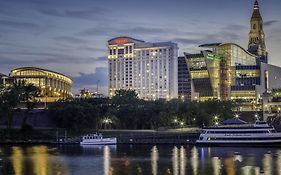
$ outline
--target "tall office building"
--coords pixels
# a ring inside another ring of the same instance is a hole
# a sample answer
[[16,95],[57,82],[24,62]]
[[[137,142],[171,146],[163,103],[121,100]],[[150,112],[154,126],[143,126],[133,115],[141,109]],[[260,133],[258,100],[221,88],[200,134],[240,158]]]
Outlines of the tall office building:
[[267,56],[269,54],[267,54],[265,42],[265,35],[263,29],[263,20],[260,13],[259,9],[259,5],[258,0],[255,0],[253,12],[250,23],[250,28],[249,36],[248,51],[253,54],[255,54],[260,62],[268,63]]
[[182,57],[178,57],[178,94],[179,98],[189,100],[191,100],[191,83],[190,74],[189,74],[187,62],[184,56],[180,56]]
[[109,75],[109,96],[113,96],[118,89],[134,89],[138,94],[139,98],[152,100],[159,99],[170,99],[178,97],[178,47],[176,43],[169,42],[155,43],[151,43],[128,37],[117,37],[108,41],[108,53]]

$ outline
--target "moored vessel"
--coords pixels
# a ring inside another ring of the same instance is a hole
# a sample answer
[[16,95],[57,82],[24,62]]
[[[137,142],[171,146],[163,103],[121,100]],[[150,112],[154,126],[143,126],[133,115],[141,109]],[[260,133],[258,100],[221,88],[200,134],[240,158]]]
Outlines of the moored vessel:
[[113,145],[117,144],[117,139],[116,137],[108,138],[104,138],[102,134],[100,132],[99,134],[95,133],[96,134],[89,134],[82,137],[82,142],[81,140],[80,145]]
[[244,123],[236,124],[216,125],[218,126],[204,127],[202,132],[199,137],[195,144],[210,145],[218,146],[221,145],[236,145],[255,146],[268,145],[266,146],[281,145],[281,133],[276,131],[274,127],[269,125],[265,121],[261,121],[257,119],[255,123],[253,124]]

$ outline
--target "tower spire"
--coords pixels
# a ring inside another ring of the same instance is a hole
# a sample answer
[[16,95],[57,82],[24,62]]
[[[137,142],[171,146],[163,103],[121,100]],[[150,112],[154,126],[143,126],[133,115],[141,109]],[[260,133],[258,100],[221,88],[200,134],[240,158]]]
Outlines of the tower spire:
[[265,35],[263,29],[263,21],[259,8],[259,4],[258,0],[255,0],[254,5],[253,13],[251,19],[250,24],[251,22],[251,28],[249,34],[249,40],[248,47],[248,51],[254,54],[263,62],[267,62],[267,54],[265,42]]
[[259,9],[259,5],[258,0],[255,0],[254,7],[254,9]]

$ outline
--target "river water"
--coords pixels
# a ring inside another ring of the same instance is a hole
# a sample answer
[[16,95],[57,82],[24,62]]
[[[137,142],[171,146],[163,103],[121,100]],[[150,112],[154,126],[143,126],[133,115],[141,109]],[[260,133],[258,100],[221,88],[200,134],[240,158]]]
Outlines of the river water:
[[43,146],[0,146],[0,175],[12,174],[19,175],[69,175],[73,174],[78,175],[147,175],[167,175],[171,174],[176,175],[258,175],[262,174],[267,175],[281,175],[281,148],[255,148],[223,147],[204,147],[184,146],[162,145],[157,146],[149,145],[92,146],[82,147],[78,145],[66,146]]

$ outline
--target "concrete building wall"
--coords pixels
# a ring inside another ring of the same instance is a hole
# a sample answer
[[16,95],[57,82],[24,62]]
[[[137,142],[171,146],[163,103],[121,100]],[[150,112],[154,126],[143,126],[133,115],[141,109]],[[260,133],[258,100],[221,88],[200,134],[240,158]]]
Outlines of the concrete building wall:
[[260,73],[261,85],[259,86],[257,86],[257,90],[258,96],[261,96],[264,92],[269,91],[269,92],[273,90],[271,89],[276,89],[281,88],[281,67],[276,66],[274,65],[263,63],[261,63],[260,68]]

